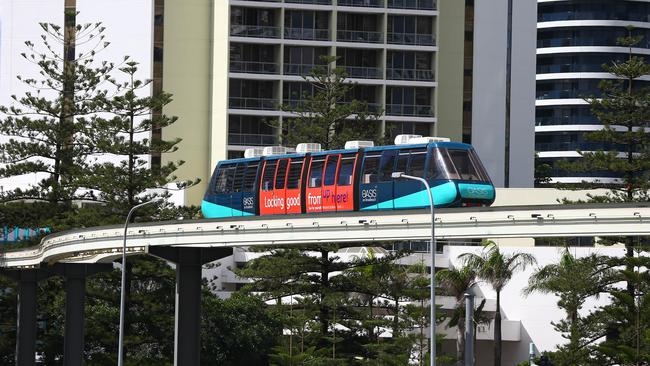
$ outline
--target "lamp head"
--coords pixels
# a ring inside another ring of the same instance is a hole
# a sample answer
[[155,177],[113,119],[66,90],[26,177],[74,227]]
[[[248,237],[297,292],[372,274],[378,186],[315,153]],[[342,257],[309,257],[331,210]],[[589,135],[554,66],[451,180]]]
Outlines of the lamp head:
[[404,173],[402,172],[393,172],[391,175],[392,178],[397,179],[401,178]]

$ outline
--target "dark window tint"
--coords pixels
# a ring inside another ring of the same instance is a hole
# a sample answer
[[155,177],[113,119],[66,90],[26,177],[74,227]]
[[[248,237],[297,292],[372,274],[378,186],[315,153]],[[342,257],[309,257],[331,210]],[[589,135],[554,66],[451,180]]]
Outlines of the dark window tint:
[[338,186],[347,186],[352,185],[353,177],[353,172],[355,160],[355,155],[351,154],[349,155],[343,155],[342,158],[339,169],[338,180]]
[[308,184],[309,188],[316,188],[321,187],[322,181],[323,170],[324,162],[324,157],[320,157],[318,158],[314,158],[311,163],[311,167],[309,176],[309,180]]
[[304,159],[300,159],[298,160],[292,160],[290,166],[287,181],[287,189],[295,189],[300,187],[300,183]]
[[490,181],[489,175],[488,175],[479,158],[475,151],[476,150],[471,149],[469,152],[470,157],[479,175],[480,179],[480,180],[488,182]]
[[215,192],[218,194],[223,194],[230,193],[232,189],[232,184],[234,179],[235,167],[234,165],[226,165],[219,169],[218,175],[215,188]]
[[255,188],[256,177],[257,175],[258,163],[257,162],[251,163],[247,166],[244,176],[243,181],[243,192],[253,192]]
[[241,163],[237,165],[234,176],[233,188],[233,192],[241,192],[242,190],[245,172],[248,164],[246,163]]
[[327,164],[325,170],[324,185],[333,185],[336,181],[335,177],[336,171],[338,164],[339,156],[337,155],[330,155],[327,160]]
[[409,154],[410,150],[400,150],[397,160],[397,165],[395,169],[396,172],[401,172],[409,174],[407,171],[409,156]]
[[427,149],[415,149],[410,152],[407,174],[418,177],[425,177],[426,150]]
[[379,164],[381,153],[379,152],[370,152],[365,155],[364,160],[364,165],[362,179],[362,183],[374,183],[378,182],[379,174]]
[[446,149],[439,149],[437,148],[432,150],[430,157],[429,168],[429,179],[457,179],[455,171],[452,165],[451,168],[454,172],[449,172],[450,163],[448,158]]
[[289,161],[287,160],[289,159],[283,159],[278,162],[277,169],[277,171],[275,185],[275,189],[284,189],[287,170]]
[[469,152],[466,150],[448,150],[451,159],[461,179],[468,180],[480,180],[480,177],[469,156]]
[[379,174],[380,172],[380,181],[389,181],[392,179],[392,175],[394,167],[395,160],[397,155],[397,150],[388,150],[383,152],[380,161]]
[[265,165],[261,189],[263,191],[269,191],[273,189],[273,185],[274,181],[276,167],[277,161],[267,161]]

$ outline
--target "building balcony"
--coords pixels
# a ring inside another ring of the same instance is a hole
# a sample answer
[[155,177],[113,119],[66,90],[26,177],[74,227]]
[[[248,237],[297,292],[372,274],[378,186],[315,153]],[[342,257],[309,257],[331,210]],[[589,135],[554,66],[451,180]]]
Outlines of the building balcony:
[[[373,113],[378,113],[381,111],[382,107],[381,103],[376,103],[366,102],[367,107],[367,111]],[[343,105],[351,104],[351,101],[343,101],[341,102],[337,102],[337,104],[342,105]]]
[[229,108],[240,109],[270,110],[274,110],[277,109],[277,102],[275,99],[269,98],[241,97],[229,97]]
[[337,3],[338,6],[345,6],[366,7],[383,7],[384,5],[384,1],[382,0],[338,0]]
[[309,75],[312,70],[318,66],[319,65],[309,64],[286,64],[285,62],[284,67],[284,74],[287,75],[298,75],[302,76],[305,75]]
[[232,133],[228,133],[228,145],[254,146],[269,146],[276,145],[278,140],[276,135],[260,134],[252,134]]
[[535,142],[535,150],[543,152],[552,151],[578,151],[576,150],[585,151],[623,151],[627,148],[623,145],[611,144],[596,142],[555,142],[543,143]]
[[332,4],[332,0],[285,0],[285,3],[289,3],[306,4],[325,5],[330,5]]
[[272,62],[243,61],[236,61],[230,60],[230,72],[243,73],[271,74],[279,74],[279,69],[276,63]]
[[388,43],[395,44],[413,45],[430,46],[435,46],[435,36],[428,34],[406,33],[392,33],[388,32]]
[[423,10],[436,10],[436,0],[388,0],[388,8],[410,9]]
[[284,28],[284,38],[287,39],[313,40],[326,41],[330,40],[330,34],[329,30],[325,29],[296,28]]
[[340,41],[351,42],[374,43],[383,43],[383,36],[382,32],[366,31],[342,30],[337,30],[337,40]]
[[340,67],[344,68],[350,78],[358,78],[373,79],[377,79],[382,78],[382,68],[370,67],[348,66],[342,65]]
[[230,33],[231,36],[245,37],[268,38],[280,38],[280,27],[267,26],[245,25],[232,25]]
[[393,104],[386,104],[386,114],[396,116],[406,116],[429,117],[433,117],[433,111],[431,106],[425,105],[415,105]]
[[434,81],[434,73],[430,70],[409,69],[397,68],[388,68],[386,78],[392,80],[403,80],[426,81]]

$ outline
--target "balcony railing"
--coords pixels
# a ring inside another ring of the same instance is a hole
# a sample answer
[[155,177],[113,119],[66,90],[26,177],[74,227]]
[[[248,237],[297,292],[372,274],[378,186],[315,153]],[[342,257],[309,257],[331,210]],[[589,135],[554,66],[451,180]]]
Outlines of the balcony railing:
[[412,9],[423,10],[436,10],[436,0],[388,0],[388,8]]
[[229,108],[244,109],[270,110],[275,110],[277,106],[277,100],[270,98],[263,98],[229,97]]
[[427,46],[431,46],[435,45],[435,36],[428,34],[406,33],[388,33],[388,43],[394,44],[417,45]]
[[248,134],[232,133],[228,133],[228,144],[231,145],[257,146],[264,146],[275,145],[277,142],[277,136],[273,135],[261,134]]
[[285,0],[286,4],[287,3],[309,4],[326,5],[330,5],[332,4],[332,0]]
[[383,7],[384,5],[384,1],[382,0],[338,0],[336,5],[343,6],[349,6],[370,7]]
[[386,114],[396,116],[412,116],[433,117],[433,112],[431,106],[423,105],[414,105],[392,104],[386,104]]
[[535,151],[574,151],[578,150],[585,151],[597,151],[601,150],[606,151],[623,151],[627,148],[623,145],[617,144],[613,144],[597,142],[557,142],[543,143],[535,142]]
[[387,79],[396,80],[407,80],[430,81],[434,81],[434,73],[430,70],[407,69],[397,68],[387,68]]
[[284,74],[289,75],[309,75],[310,71],[312,70],[318,66],[319,65],[309,64],[284,64]]
[[314,40],[322,40],[326,41],[330,39],[330,34],[329,30],[325,29],[296,28],[284,28],[284,38],[289,39]]
[[270,38],[279,38],[280,34],[280,27],[266,26],[244,25],[232,25],[230,35],[233,36],[247,37]]
[[344,68],[348,75],[348,77],[357,78],[362,78],[373,79],[382,78],[382,68],[370,67],[346,66],[340,66]]
[[337,40],[340,41],[354,42],[375,43],[379,43],[383,42],[382,32],[365,31],[341,30],[337,30]]
[[[381,103],[376,103],[366,102],[368,112],[377,113],[381,110],[382,106]],[[349,101],[343,101],[341,102],[337,102],[337,104],[342,105],[350,104],[353,102]]]
[[270,62],[243,61],[236,61],[230,60],[230,72],[250,73],[271,74],[277,74],[279,70],[276,63]]

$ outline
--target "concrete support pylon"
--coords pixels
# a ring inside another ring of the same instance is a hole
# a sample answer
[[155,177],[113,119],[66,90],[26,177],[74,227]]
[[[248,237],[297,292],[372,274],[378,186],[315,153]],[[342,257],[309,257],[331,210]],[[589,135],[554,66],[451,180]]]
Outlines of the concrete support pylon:
[[67,366],[82,366],[84,363],[84,341],[85,319],[85,302],[86,280],[87,276],[103,271],[108,271],[113,269],[112,264],[90,264],[63,263],[54,265],[54,272],[63,276],[65,281],[65,293],[66,291],[65,312],[64,345],[64,364]]
[[227,256],[232,255],[232,248],[187,248],[165,247],[148,247],[148,253],[176,264],[176,289],[175,312],[175,333],[174,366],[200,366],[200,357],[201,295],[202,265]]

